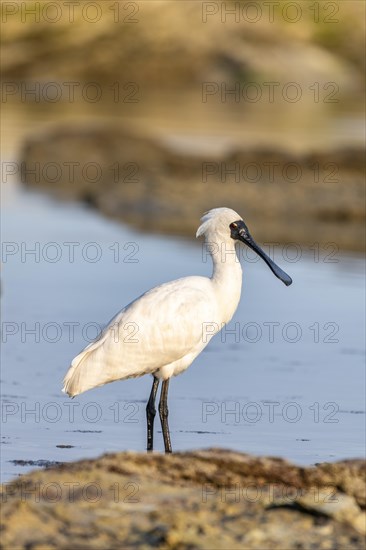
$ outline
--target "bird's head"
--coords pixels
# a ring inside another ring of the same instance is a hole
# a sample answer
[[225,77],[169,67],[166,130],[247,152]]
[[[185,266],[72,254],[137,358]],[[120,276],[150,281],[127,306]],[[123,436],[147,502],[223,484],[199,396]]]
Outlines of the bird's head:
[[292,285],[292,278],[280,268],[260,247],[254,240],[240,215],[232,209],[222,207],[213,209],[205,213],[201,220],[201,224],[196,233],[196,237],[204,235],[207,241],[212,241],[218,239],[232,239],[235,241],[239,241],[245,244],[259,255],[266,263],[277,278],[278,278],[287,286]]

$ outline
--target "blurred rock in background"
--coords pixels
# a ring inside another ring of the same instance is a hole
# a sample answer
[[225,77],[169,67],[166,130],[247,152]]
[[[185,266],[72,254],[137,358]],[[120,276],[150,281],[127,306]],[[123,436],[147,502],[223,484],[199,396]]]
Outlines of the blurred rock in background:
[[214,206],[232,206],[244,215],[259,240],[301,243],[332,243],[346,250],[364,250],[364,176],[363,135],[364,3],[356,1],[315,2],[214,2],[147,0],[135,2],[84,2],[55,4],[47,2],[6,2],[2,3],[3,31],[2,92],[10,118],[17,119],[17,140],[23,182],[91,203],[105,213],[148,230],[192,234],[202,212]]
[[[22,182],[50,191],[61,197],[86,201],[107,215],[124,220],[145,230],[189,235],[193,236],[199,219],[204,211],[216,206],[227,205],[257,222],[255,233],[259,240],[303,243],[328,242],[349,250],[362,250],[364,217],[363,151],[358,149],[306,152],[299,155],[277,147],[233,149],[225,154],[190,154],[156,139],[148,138],[121,126],[104,124],[59,128],[29,138],[22,152],[23,166]],[[318,182],[314,182],[318,166],[327,166]],[[258,176],[259,167],[268,167],[267,171]],[[77,151],[77,167],[75,161],[75,151]],[[241,176],[247,171],[246,180]],[[276,167],[271,174],[268,169]]]

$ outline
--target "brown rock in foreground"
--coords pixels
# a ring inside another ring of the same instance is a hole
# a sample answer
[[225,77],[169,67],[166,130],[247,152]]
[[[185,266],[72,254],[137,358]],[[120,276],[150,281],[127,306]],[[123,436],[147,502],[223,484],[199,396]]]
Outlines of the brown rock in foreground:
[[305,549],[316,548],[363,549],[365,528],[365,463],[359,459],[307,468],[298,467],[278,458],[256,457],[213,448],[213,450],[168,455],[127,453],[105,455],[95,460],[86,460],[28,474],[3,487],[2,548],[72,548],[79,549],[142,548],[183,549],[188,548],[217,549]]

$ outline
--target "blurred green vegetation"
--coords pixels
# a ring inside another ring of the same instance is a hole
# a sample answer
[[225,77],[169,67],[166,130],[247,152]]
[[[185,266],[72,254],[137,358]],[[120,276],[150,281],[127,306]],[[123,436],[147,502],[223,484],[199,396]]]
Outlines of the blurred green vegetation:
[[[356,0],[314,1],[308,0],[292,3],[281,0],[271,3],[242,1],[212,2],[215,12],[203,19],[204,3],[194,0],[147,0],[115,3],[120,7],[117,23],[112,3],[104,0],[96,3],[102,15],[95,23],[87,21],[82,7],[91,3],[82,0],[73,11],[73,21],[63,2],[58,21],[46,0],[26,3],[28,16],[21,8],[13,14],[6,12],[6,3],[1,4],[3,61],[2,76],[20,79],[48,77],[61,78],[68,76],[81,79],[104,78],[125,75],[132,80],[139,80],[146,86],[190,87],[206,79],[221,79],[246,81],[268,76],[280,80],[291,75],[296,81],[322,76],[328,80],[336,80],[345,85],[363,90],[363,76],[365,31],[364,27],[365,3]],[[253,22],[253,5],[257,5],[259,19]],[[298,6],[299,19],[291,23],[297,12],[290,5]],[[131,6],[137,11],[130,18],[126,16]],[[33,8],[36,14],[29,14]]]

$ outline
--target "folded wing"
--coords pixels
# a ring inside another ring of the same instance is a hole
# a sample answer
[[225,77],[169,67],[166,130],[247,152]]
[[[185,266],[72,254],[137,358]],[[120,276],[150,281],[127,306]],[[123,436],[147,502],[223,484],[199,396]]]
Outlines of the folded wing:
[[204,334],[205,324],[214,322],[216,318],[215,303],[210,295],[209,280],[198,277],[189,277],[161,285],[151,290],[127,306],[111,320],[97,341],[86,347],[73,361],[64,381],[64,391],[73,396],[90,389],[116,380],[139,376],[153,372],[184,357],[202,349],[207,342]]

